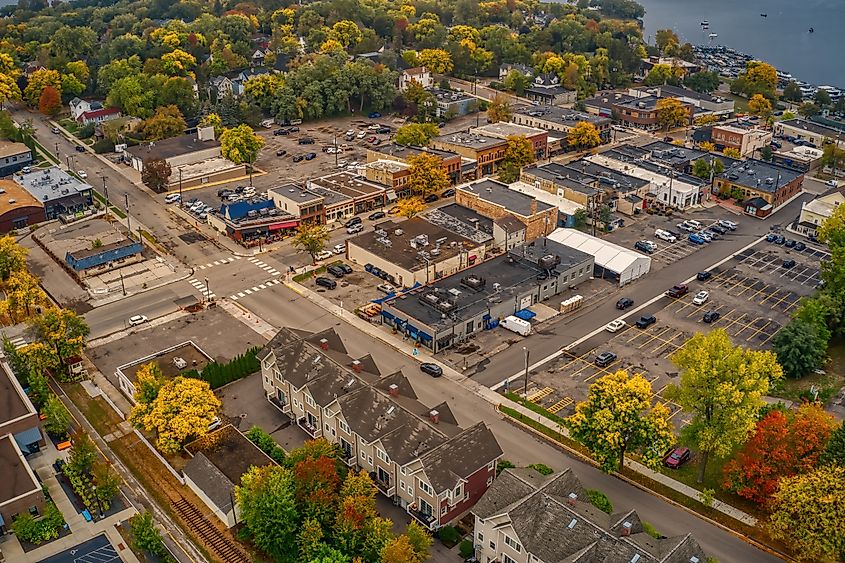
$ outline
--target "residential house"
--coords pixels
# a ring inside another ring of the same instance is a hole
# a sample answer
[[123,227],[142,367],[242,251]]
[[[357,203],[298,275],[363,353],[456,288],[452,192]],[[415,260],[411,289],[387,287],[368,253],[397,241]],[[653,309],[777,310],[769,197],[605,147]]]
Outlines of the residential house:
[[742,195],[743,199],[742,206],[745,213],[757,217],[766,217],[779,207],[801,192],[804,176],[800,171],[759,160],[750,159],[746,161],[739,161],[728,167],[714,179],[713,192],[718,193],[730,194],[738,190]]
[[399,76],[399,91],[403,92],[407,90],[412,82],[415,82],[424,89],[428,89],[433,87],[435,83],[433,74],[425,66],[404,69]]
[[33,163],[32,153],[28,146],[23,143],[0,140],[0,177],[4,177],[9,176],[22,169],[29,166]]
[[587,490],[570,468],[546,477],[532,468],[505,469],[472,510],[475,520],[473,535],[474,555],[480,563],[542,563],[561,562],[596,563],[616,562],[635,563],[699,563],[709,559],[690,533],[656,539],[647,533],[643,522],[635,510],[606,514],[592,505]]
[[534,69],[528,66],[516,63],[502,63],[499,68],[499,80],[503,82],[511,71],[518,71],[530,80],[534,78]]
[[233,81],[233,79],[225,75],[219,75],[211,78],[208,82],[208,89],[209,97],[218,100],[220,100],[228,96],[235,96],[235,87]]
[[100,102],[84,100],[78,97],[75,97],[69,101],[69,108],[73,119],[77,120],[81,114],[89,111],[104,108]]
[[531,196],[509,189],[508,185],[501,182],[489,179],[483,179],[456,187],[455,202],[495,221],[509,216],[517,219],[526,227],[525,240],[531,241],[551,233],[558,225],[558,211],[557,207],[538,200]]
[[115,107],[109,107],[107,108],[91,109],[80,114],[76,119],[77,122],[84,126],[90,124],[98,125],[104,122],[121,118],[122,114],[119,108]]
[[14,230],[21,230],[31,225],[35,225],[46,220],[43,202],[39,201],[19,184],[10,180],[0,180],[0,234],[6,234]]
[[458,519],[472,507],[494,481],[497,461],[503,453],[496,439],[484,422],[464,429],[459,426],[447,402],[430,407],[419,401],[411,383],[401,371],[383,374],[375,358],[368,354],[359,358],[350,357],[343,341],[333,328],[314,334],[283,327],[259,354],[263,387],[267,398],[289,416],[311,438],[321,437],[340,446],[343,459],[350,467],[368,472],[380,492],[428,529],[435,530]]
[[802,203],[802,208],[797,222],[791,225],[789,229],[809,237],[817,237],[819,226],[827,220],[839,206],[845,204],[845,185],[828,190],[811,201]]
[[531,101],[543,105],[555,105],[570,104],[575,102],[577,98],[577,92],[563,87],[559,78],[555,73],[543,73],[535,77],[530,87],[525,90],[525,97]]

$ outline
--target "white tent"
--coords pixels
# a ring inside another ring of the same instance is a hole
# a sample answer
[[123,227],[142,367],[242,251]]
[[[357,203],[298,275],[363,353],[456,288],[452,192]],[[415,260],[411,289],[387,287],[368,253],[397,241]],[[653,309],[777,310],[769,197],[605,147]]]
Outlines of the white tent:
[[620,286],[629,283],[650,272],[651,258],[635,251],[587,234],[575,229],[565,228],[558,228],[548,236],[551,240],[594,256],[595,265],[603,270],[602,277],[608,275],[618,278]]

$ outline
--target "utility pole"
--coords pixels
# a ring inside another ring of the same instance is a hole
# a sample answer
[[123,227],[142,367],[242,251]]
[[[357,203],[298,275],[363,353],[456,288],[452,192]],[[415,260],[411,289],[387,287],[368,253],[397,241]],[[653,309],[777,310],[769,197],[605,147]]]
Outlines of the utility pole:
[[207,277],[204,278],[204,279],[206,287],[206,300],[211,303],[211,294],[209,288],[209,281]]
[[108,221],[109,209],[109,203],[108,190],[106,184],[106,180],[105,176],[102,177],[103,181],[103,189],[105,201],[105,212],[106,218]]
[[337,140],[337,136],[335,133],[333,143],[334,147],[335,165],[336,170],[338,166],[338,155]]
[[60,161],[59,150],[58,142],[56,142],[55,145],[55,152],[57,161],[61,162]]
[[120,278],[121,282],[122,290],[123,295],[125,296],[127,295],[125,287],[124,279],[121,271],[120,274]]
[[529,380],[529,358],[530,352],[527,347],[523,346],[525,368],[524,375],[524,393],[527,397],[528,386]]
[[129,211],[129,202],[128,193],[126,193],[125,196],[125,209],[127,221],[127,230],[128,228],[129,237],[131,238],[132,233],[131,226],[131,221]]
[[179,206],[183,208],[182,187],[182,169],[180,166],[178,170],[179,174],[179,195],[180,197],[179,202]]

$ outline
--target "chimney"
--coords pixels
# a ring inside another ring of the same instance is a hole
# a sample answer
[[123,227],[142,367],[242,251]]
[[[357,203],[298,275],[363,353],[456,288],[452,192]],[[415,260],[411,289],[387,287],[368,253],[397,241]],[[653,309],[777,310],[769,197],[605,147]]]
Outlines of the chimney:
[[327,339],[324,338],[319,341],[320,348],[324,351],[328,351],[329,349],[329,344]]
[[389,392],[390,396],[396,397],[399,396],[399,387],[395,384],[391,384],[389,387]]
[[436,410],[431,410],[429,414],[429,417],[432,423],[437,424],[439,423],[439,412]]
[[352,363],[352,370],[356,373],[361,373],[362,369],[362,366],[360,361],[355,359]]
[[632,525],[629,521],[625,521],[622,526],[620,530],[620,536],[622,537],[626,537],[630,535],[631,533]]
[[536,198],[532,198],[531,205],[531,214],[533,215],[537,213],[537,202]]
[[576,506],[577,494],[573,492],[568,495],[567,503],[572,507]]

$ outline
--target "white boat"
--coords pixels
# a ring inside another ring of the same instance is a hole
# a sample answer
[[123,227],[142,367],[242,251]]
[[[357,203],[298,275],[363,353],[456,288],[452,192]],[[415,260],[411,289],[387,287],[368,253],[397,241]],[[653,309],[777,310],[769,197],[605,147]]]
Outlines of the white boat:
[[707,36],[711,39],[717,38],[718,36],[719,35],[715,33],[711,33]]

